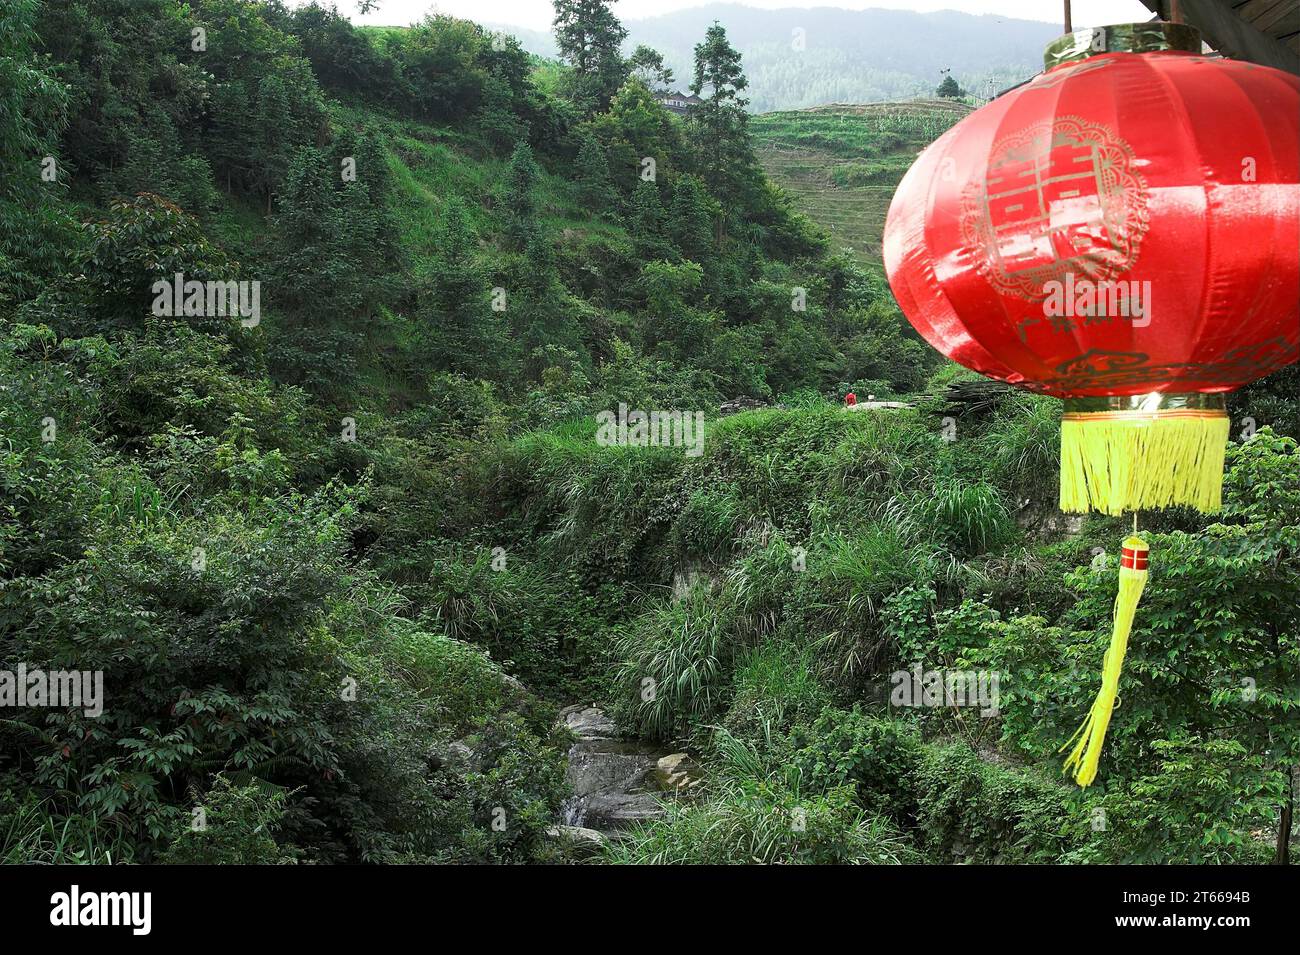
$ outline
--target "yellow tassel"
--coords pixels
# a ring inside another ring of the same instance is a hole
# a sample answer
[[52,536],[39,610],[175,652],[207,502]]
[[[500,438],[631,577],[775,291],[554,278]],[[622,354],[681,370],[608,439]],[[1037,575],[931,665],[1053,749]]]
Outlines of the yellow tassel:
[[1092,509],[1116,516],[1126,511],[1188,505],[1210,514],[1221,510],[1224,458],[1230,420],[1220,411],[1178,409],[1153,411],[1066,412],[1062,419],[1060,505],[1065,512],[1084,513]]
[[1105,655],[1101,687],[1088,715],[1079,729],[1061,749],[1073,748],[1064,765],[1064,771],[1075,770],[1075,780],[1082,788],[1090,785],[1096,776],[1102,748],[1117,698],[1120,675],[1137,606],[1147,580],[1148,545],[1136,536],[1130,536],[1123,542],[1117,597],[1115,602],[1112,639]]

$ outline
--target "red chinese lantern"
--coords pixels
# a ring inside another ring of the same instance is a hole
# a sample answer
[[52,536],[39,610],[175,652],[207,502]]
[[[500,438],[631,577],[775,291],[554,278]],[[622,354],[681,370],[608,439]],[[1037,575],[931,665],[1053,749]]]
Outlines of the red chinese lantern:
[[[1229,430],[1224,394],[1297,360],[1300,346],[1300,78],[1268,67],[1202,55],[1199,33],[1183,24],[1147,23],[1075,31],[1048,46],[1045,73],[966,117],[923,152],[896,190],[884,233],[884,259],[892,288],[905,315],[930,344],[957,362],[988,376],[1062,399],[1061,509],[1113,513],[1186,504],[1211,513],[1220,507],[1224,450]],[[1113,703],[1132,607],[1116,609],[1116,630],[1103,687],[1071,759],[1081,785],[1091,783]],[[1142,556],[1121,567],[1121,578],[1145,576],[1146,545],[1134,536],[1124,546]],[[1134,606],[1142,588],[1127,587]]]

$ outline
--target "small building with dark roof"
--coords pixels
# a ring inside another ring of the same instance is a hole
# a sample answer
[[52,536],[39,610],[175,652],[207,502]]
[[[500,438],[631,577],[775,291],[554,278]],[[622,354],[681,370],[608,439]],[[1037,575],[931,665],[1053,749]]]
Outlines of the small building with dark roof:
[[685,115],[694,107],[700,105],[703,101],[699,96],[673,91],[655,94],[658,102],[671,112],[680,115]]

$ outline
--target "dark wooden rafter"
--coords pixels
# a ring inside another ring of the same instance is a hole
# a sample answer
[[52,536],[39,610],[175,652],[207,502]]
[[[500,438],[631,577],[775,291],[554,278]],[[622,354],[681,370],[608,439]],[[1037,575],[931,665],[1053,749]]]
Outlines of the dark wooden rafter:
[[[1179,4],[1182,20],[1198,28],[1208,43],[1228,56],[1278,68],[1300,75],[1300,0],[1180,0]],[[1157,15],[1167,17],[1169,12],[1168,0],[1143,0],[1144,5]]]

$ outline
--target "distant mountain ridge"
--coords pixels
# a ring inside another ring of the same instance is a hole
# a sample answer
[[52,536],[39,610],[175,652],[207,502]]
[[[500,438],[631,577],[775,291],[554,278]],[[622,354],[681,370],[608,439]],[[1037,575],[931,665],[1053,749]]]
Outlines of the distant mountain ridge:
[[[675,72],[680,88],[689,85],[693,68],[693,49],[715,19],[724,26],[733,45],[741,52],[749,83],[750,110],[757,113],[838,102],[862,103],[900,100],[932,94],[948,68],[963,87],[979,95],[989,95],[1041,71],[1043,47],[1061,32],[1057,24],[988,15],[979,16],[950,11],[927,13],[880,9],[855,11],[833,8],[761,10],[730,3],[715,3],[648,19],[623,21],[629,32],[627,50],[642,42],[660,51]],[[486,23],[518,37],[524,48],[539,55],[556,56],[555,40],[549,33]]]

